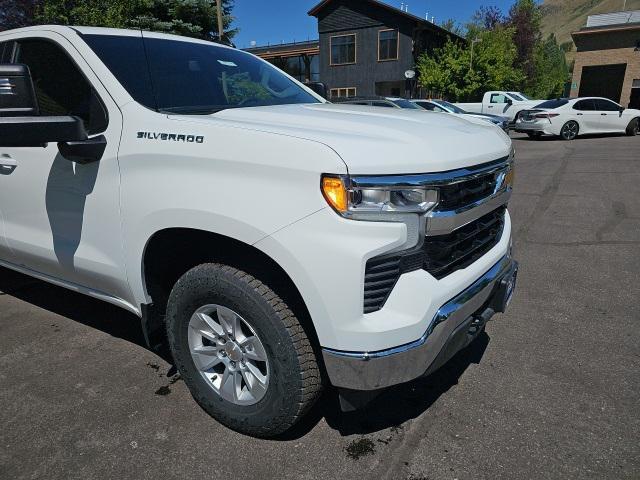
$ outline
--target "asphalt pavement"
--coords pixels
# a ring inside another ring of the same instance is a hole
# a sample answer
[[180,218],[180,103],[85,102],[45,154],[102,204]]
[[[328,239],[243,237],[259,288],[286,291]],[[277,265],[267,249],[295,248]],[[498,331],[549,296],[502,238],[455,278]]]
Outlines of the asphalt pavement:
[[222,427],[199,408],[169,362],[144,348],[138,319],[120,309],[0,268],[0,479],[181,479],[202,478],[355,479],[640,479],[640,277],[640,139],[621,136],[535,141],[513,134],[517,155],[516,190],[509,206],[514,224],[515,254],[520,263],[519,284],[509,311],[492,319],[483,335],[433,376],[388,390],[364,411],[342,415],[332,394],[326,394],[304,424],[282,439],[265,441],[246,437]]

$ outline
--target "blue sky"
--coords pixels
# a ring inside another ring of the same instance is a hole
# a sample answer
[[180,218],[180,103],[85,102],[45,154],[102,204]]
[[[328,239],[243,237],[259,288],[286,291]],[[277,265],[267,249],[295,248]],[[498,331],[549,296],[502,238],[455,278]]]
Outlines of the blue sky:
[[[236,18],[236,26],[240,28],[240,32],[234,40],[237,47],[244,48],[250,46],[250,41],[256,41],[258,45],[305,40],[309,38],[317,38],[317,24],[315,18],[307,16],[307,11],[317,4],[320,0],[235,0],[234,14]],[[496,6],[506,12],[514,0],[489,0],[485,1],[461,0],[408,0],[409,12],[417,16],[424,17],[427,11],[430,17],[435,16],[436,23],[440,23],[448,18],[452,18],[461,23],[465,23],[481,5]],[[385,2],[399,8],[401,1],[388,0]]]

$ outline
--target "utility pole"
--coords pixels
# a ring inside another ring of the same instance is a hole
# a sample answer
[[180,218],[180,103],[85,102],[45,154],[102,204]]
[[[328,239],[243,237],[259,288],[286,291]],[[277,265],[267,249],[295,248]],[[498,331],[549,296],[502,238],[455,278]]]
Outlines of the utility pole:
[[222,0],[216,0],[218,31],[219,41],[222,42],[224,32],[222,12]]
[[474,47],[475,43],[477,43],[481,41],[481,39],[477,37],[471,41],[471,46],[470,65],[470,71],[473,71],[473,59]]

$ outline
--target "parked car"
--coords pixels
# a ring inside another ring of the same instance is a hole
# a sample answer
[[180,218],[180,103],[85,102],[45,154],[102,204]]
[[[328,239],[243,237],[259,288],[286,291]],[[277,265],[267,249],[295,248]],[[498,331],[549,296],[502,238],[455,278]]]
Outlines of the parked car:
[[488,91],[483,96],[482,102],[474,103],[456,103],[455,105],[468,112],[475,113],[486,113],[509,117],[511,124],[515,122],[519,114],[524,110],[533,108],[544,100],[534,100],[530,99],[520,92],[494,91]]
[[0,99],[0,265],[117,305],[139,316],[147,343],[154,348],[166,341],[184,382],[203,409],[228,427],[260,438],[280,434],[294,425],[316,401],[325,382],[336,386],[343,409],[355,408],[381,389],[430,374],[478,336],[494,313],[506,310],[515,286],[517,264],[512,257],[511,220],[506,207],[512,193],[514,149],[504,132],[452,116],[331,104],[267,62],[248,53],[201,40],[149,32],[84,27],[40,26],[0,32],[0,76],[5,94]]
[[332,102],[336,103],[373,106],[380,107],[421,110],[421,108],[408,100],[403,98],[397,97],[369,96],[355,96],[353,97],[345,97],[332,99]]
[[544,102],[538,105],[533,109],[522,112],[515,126],[516,132],[523,132],[533,138],[539,138],[543,135],[552,135],[559,136],[565,140],[574,140],[578,135],[587,134],[610,133],[620,133],[625,132],[629,135],[638,135],[640,131],[640,110],[632,109],[627,109],[609,99],[597,97],[581,97],[570,99],[563,98]]
[[508,117],[489,114],[482,114],[468,112],[457,106],[449,102],[443,100],[429,99],[414,99],[410,101],[427,110],[437,112],[441,112],[468,116],[482,119],[491,123],[503,129],[507,134],[509,131],[509,125],[510,121]]

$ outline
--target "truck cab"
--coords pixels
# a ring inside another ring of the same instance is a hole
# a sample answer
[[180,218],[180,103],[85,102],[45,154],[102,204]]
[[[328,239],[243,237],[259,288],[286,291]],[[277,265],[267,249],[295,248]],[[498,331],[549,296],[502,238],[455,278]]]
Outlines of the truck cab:
[[520,112],[534,107],[544,100],[534,100],[530,99],[524,94],[519,92],[497,91],[489,91],[484,94],[481,102],[473,103],[456,103],[457,106],[468,112],[490,114],[504,116],[509,118],[512,124],[515,122]]

